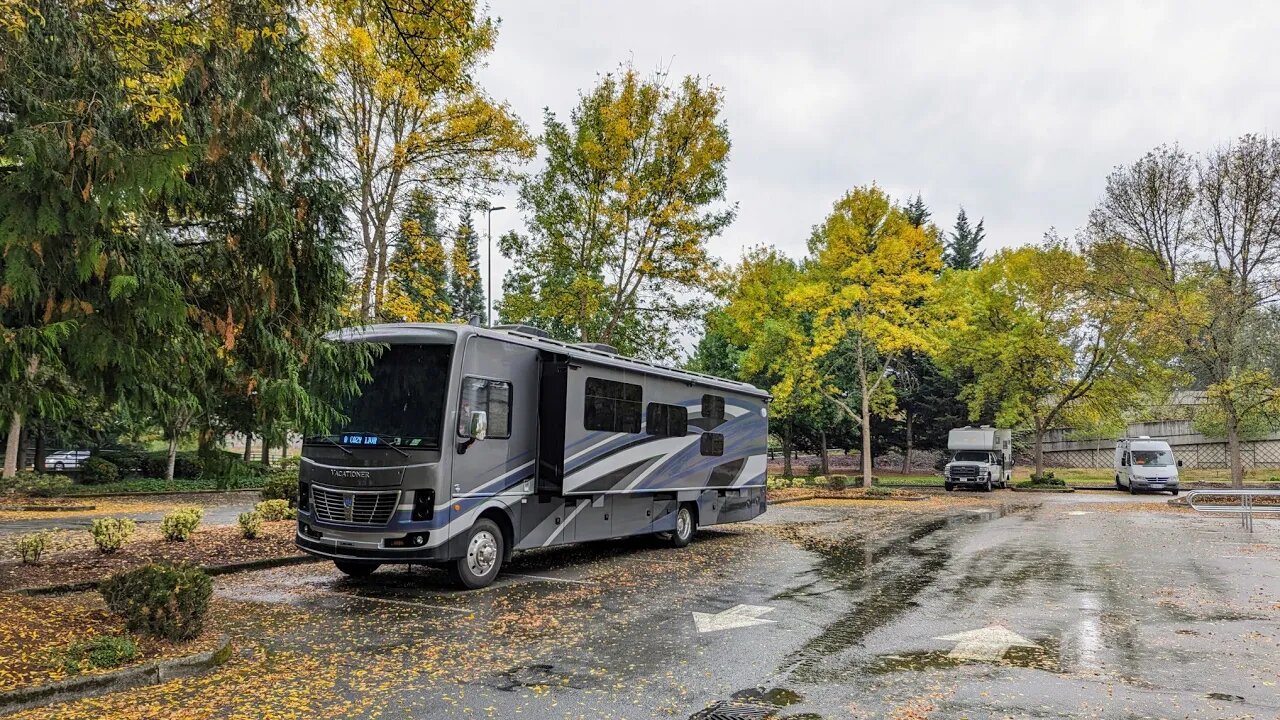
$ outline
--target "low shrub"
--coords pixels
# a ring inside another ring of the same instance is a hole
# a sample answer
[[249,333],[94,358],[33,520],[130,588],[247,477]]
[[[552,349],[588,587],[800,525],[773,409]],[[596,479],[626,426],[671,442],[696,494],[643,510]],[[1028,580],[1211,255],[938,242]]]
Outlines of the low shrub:
[[[260,535],[263,523],[263,517],[258,511],[250,511],[239,514],[237,519],[242,535],[246,539],[255,539]],[[268,501],[271,502],[279,502],[277,501]]]
[[96,548],[103,554],[113,553],[121,549],[134,533],[136,529],[136,523],[130,518],[100,518],[93,521],[90,529]]
[[889,497],[894,495],[894,490],[887,488],[873,485],[863,491],[866,496],[873,497]]
[[79,475],[80,482],[87,484],[98,484],[114,482],[119,479],[120,473],[117,465],[106,459],[99,457],[90,457],[82,463]]
[[141,632],[175,641],[190,639],[199,633],[212,596],[212,582],[205,572],[194,566],[154,563],[115,575],[100,586],[100,591],[111,611],[122,617],[131,631]]
[[6,488],[19,493],[35,497],[52,497],[64,495],[74,487],[73,481],[65,475],[47,474],[29,470],[20,471],[11,479],[6,482]]
[[203,516],[203,510],[196,508],[179,508],[164,516],[160,524],[161,532],[168,541],[186,541],[198,526]]
[[809,477],[814,477],[818,476],[821,472],[821,466],[817,464],[806,465],[806,475]]
[[136,448],[107,450],[100,452],[98,456],[111,462],[116,465],[122,477],[138,477],[143,475],[143,468],[147,454],[144,450]]
[[[173,477],[177,479],[196,479],[202,475],[205,460],[197,452],[185,451],[175,454],[174,470]],[[162,478],[166,476],[168,461],[168,455],[167,451],[148,452],[143,456],[141,466],[141,474],[147,477]]]
[[1029,484],[1036,486],[1043,486],[1062,487],[1066,485],[1064,480],[1056,478],[1053,472],[1048,472],[1041,474],[1031,473]]
[[137,644],[128,636],[98,636],[89,639],[76,641],[56,653],[58,663],[69,674],[75,674],[95,668],[111,668],[130,662],[138,656]]
[[37,564],[47,548],[51,534],[49,530],[41,530],[34,533],[21,536],[16,540],[16,547],[24,564]]
[[264,500],[285,500],[290,507],[296,507],[297,503],[299,475],[298,468],[274,468],[265,478],[261,495]]
[[827,488],[833,490],[842,490],[846,488],[848,484],[848,477],[841,475],[831,475],[827,477]]
[[294,514],[289,501],[282,499],[274,499],[270,500],[263,500],[256,505],[255,509],[261,516],[264,521],[271,522],[287,520],[293,519]]

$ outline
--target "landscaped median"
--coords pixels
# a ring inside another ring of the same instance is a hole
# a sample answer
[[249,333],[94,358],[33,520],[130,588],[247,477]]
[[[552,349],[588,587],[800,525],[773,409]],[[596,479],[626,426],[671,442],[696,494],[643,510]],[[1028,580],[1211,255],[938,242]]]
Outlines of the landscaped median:
[[0,592],[0,714],[59,701],[149,684],[213,667],[228,658],[230,649],[223,633],[203,621],[212,595],[209,580],[200,570],[157,566],[136,569],[111,581],[102,593],[77,593],[55,596],[34,596]]

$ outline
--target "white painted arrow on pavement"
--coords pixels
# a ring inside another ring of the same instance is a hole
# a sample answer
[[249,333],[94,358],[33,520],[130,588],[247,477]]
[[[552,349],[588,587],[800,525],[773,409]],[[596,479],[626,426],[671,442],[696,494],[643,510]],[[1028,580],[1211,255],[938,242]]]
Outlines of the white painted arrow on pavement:
[[760,618],[761,616],[772,611],[770,607],[741,604],[715,614],[692,612],[696,627],[699,633],[705,633],[758,625],[774,623],[775,621]]
[[933,639],[958,643],[949,654],[950,657],[991,661],[1001,659],[1011,646],[1039,648],[1040,646],[1002,626],[994,625],[985,628],[972,630],[939,637]]

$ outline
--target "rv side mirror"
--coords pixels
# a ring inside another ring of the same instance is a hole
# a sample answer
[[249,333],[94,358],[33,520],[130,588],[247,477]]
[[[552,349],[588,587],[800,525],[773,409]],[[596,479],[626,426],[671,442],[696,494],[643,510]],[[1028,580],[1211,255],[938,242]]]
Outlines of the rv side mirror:
[[468,428],[470,438],[477,441],[484,440],[487,433],[487,413],[483,411],[473,411],[470,416]]

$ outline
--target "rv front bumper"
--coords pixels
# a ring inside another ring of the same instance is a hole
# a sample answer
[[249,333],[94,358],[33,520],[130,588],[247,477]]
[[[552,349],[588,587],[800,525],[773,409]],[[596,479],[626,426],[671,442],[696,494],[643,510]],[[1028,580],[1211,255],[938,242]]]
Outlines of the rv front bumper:
[[[450,548],[448,543],[431,547],[414,547],[415,536],[422,538],[423,545],[430,541],[427,533],[421,533],[390,537],[377,537],[364,534],[359,535],[310,526],[304,521],[300,521],[295,538],[295,545],[305,553],[332,559],[363,560],[374,560],[391,563],[437,562],[449,559]],[[405,547],[387,547],[386,542],[405,540]]]

